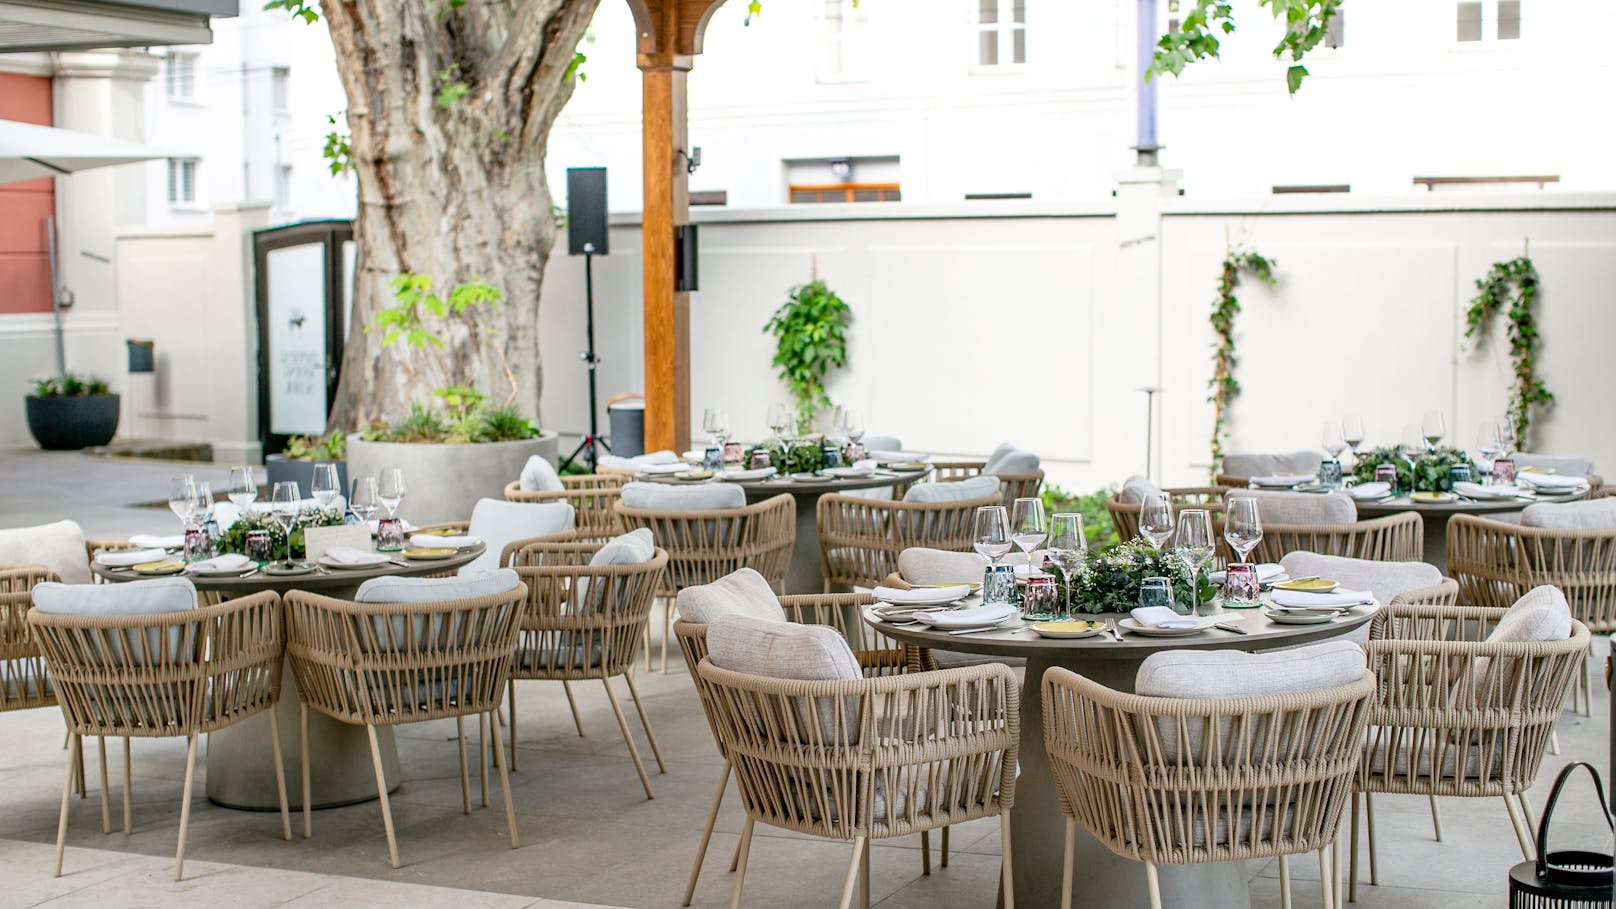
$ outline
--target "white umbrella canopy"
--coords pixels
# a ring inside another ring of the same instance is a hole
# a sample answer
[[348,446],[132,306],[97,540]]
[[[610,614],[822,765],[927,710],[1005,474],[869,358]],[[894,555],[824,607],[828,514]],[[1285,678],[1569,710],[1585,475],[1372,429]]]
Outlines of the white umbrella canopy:
[[169,157],[164,151],[133,141],[8,120],[0,120],[0,184],[68,173],[95,168],[132,163]]

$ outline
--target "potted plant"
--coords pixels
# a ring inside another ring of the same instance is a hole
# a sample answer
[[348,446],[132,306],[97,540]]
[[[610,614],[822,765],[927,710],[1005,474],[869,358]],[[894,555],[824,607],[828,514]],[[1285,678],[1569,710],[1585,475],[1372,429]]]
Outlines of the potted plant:
[[[505,485],[518,476],[531,455],[541,455],[554,464],[557,459],[557,434],[541,432],[537,423],[512,407],[518,390],[513,377],[509,396],[500,404],[492,403],[484,392],[456,378],[464,374],[442,354],[444,344],[437,332],[449,328],[477,332],[470,320],[455,318],[475,306],[497,307],[504,297],[498,289],[478,281],[458,285],[444,298],[434,293],[431,277],[406,273],[393,281],[396,304],[378,313],[365,332],[384,331],[384,346],[404,345],[411,355],[404,360],[408,386],[419,387],[425,384],[410,362],[418,357],[434,366],[438,375],[450,378],[447,384],[431,389],[428,399],[412,401],[408,413],[392,421],[376,421],[345,439],[348,476],[378,476],[385,467],[401,468],[408,488],[404,513],[417,524],[466,519],[479,498],[502,498]],[[490,353],[503,357],[496,346]]]
[[306,495],[310,493],[315,465],[322,463],[336,463],[339,485],[345,497],[349,488],[346,471],[345,458],[347,434],[338,428],[323,435],[291,437],[282,453],[269,455],[265,458],[268,486],[271,490],[276,482],[296,482],[301,493]]
[[108,444],[115,434],[119,423],[120,396],[111,392],[106,380],[68,373],[57,376],[33,380],[33,391],[26,399],[26,417],[32,435],[41,447],[48,450],[74,450]]
[[796,403],[798,425],[805,430],[813,426],[817,413],[831,404],[823,384],[830,369],[845,366],[847,354],[846,329],[851,320],[850,307],[821,279],[815,277],[807,283],[792,289],[787,302],[774,313],[764,330],[776,337],[777,347],[772,362]]

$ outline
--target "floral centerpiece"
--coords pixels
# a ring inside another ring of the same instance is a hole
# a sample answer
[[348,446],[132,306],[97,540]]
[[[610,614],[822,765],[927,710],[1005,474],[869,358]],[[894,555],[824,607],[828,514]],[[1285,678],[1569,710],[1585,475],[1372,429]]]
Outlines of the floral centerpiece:
[[824,468],[823,438],[817,435],[795,440],[789,446],[782,440],[775,438],[746,449],[742,459],[743,466],[750,466],[753,454],[760,451],[767,453],[771,464],[781,473],[812,473]]
[[1157,552],[1147,541],[1135,539],[1108,548],[1090,557],[1067,578],[1062,578],[1057,568],[1057,590],[1063,600],[1069,595],[1074,610],[1092,613],[1127,612],[1137,606],[1140,583],[1145,577],[1167,577],[1172,581],[1175,603],[1188,604],[1195,600],[1191,584],[1199,582],[1199,602],[1210,603],[1217,591],[1204,572],[1194,579],[1183,563],[1170,555]]
[[1392,464],[1397,470],[1397,492],[1444,492],[1452,489],[1450,470],[1454,465],[1465,465],[1470,471],[1473,478],[1479,476],[1476,466],[1462,449],[1444,446],[1421,453],[1412,464],[1393,447],[1384,447],[1372,449],[1359,453],[1351,475],[1360,483],[1373,481],[1376,468],[1382,464]]
[[335,507],[326,509],[306,505],[302,509],[290,532],[291,554],[287,552],[288,533],[274,517],[270,510],[246,509],[230,527],[221,530],[216,548],[221,552],[245,553],[247,532],[255,530],[267,530],[270,535],[272,559],[297,558],[304,549],[304,529],[308,527],[335,526],[345,524],[345,515],[343,510]]

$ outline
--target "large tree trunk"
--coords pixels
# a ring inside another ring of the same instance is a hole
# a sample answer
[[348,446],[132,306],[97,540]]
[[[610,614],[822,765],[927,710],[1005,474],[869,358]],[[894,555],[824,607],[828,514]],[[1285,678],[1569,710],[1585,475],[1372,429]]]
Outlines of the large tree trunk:
[[[456,8],[447,0],[325,0],[322,7],[336,51],[337,66],[347,94],[353,164],[359,188],[355,298],[331,427],[354,430],[373,420],[399,418],[413,401],[428,402],[430,389],[447,384],[474,384],[497,405],[510,396],[524,413],[538,418],[540,375],[537,329],[540,284],[557,225],[543,167],[549,130],[572,90],[566,71],[599,0],[474,0]],[[379,310],[393,304],[390,282],[404,272],[429,275],[444,298],[456,284],[480,279],[504,292],[505,302],[495,309],[465,312],[467,324],[443,332],[447,368],[402,346],[382,349],[380,336],[363,331]],[[438,102],[443,85],[464,82],[469,91],[446,106]]]

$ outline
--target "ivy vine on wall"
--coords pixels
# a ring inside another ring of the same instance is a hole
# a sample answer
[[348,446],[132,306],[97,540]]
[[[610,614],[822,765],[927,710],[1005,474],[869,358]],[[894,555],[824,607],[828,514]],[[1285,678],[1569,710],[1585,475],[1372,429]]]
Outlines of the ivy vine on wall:
[[1550,406],[1556,399],[1535,372],[1537,346],[1540,338],[1533,313],[1539,282],[1538,275],[1530,258],[1524,255],[1513,260],[1493,264],[1485,277],[1475,281],[1479,294],[1472,299],[1466,318],[1466,339],[1472,339],[1479,333],[1485,333],[1496,315],[1503,312],[1508,321],[1507,333],[1514,370],[1514,382],[1510,392],[1509,415],[1513,424],[1518,447],[1529,451],[1528,435],[1531,406]]
[[831,369],[845,366],[847,356],[846,329],[851,320],[851,308],[821,279],[816,278],[793,289],[787,302],[778,309],[765,327],[765,331],[777,337],[777,348],[772,362],[795,400],[798,419],[803,427],[811,427],[819,410],[831,406],[824,388],[825,377]]
[[1277,263],[1254,251],[1235,248],[1230,250],[1221,265],[1217,296],[1214,301],[1210,321],[1217,338],[1214,348],[1214,372],[1209,384],[1210,392],[1208,400],[1214,407],[1214,420],[1211,441],[1212,463],[1215,471],[1224,453],[1223,446],[1226,413],[1231,402],[1241,391],[1240,383],[1233,375],[1238,361],[1234,339],[1234,321],[1241,308],[1235,292],[1240,285],[1242,273],[1248,273],[1272,285],[1276,283],[1274,272]]

